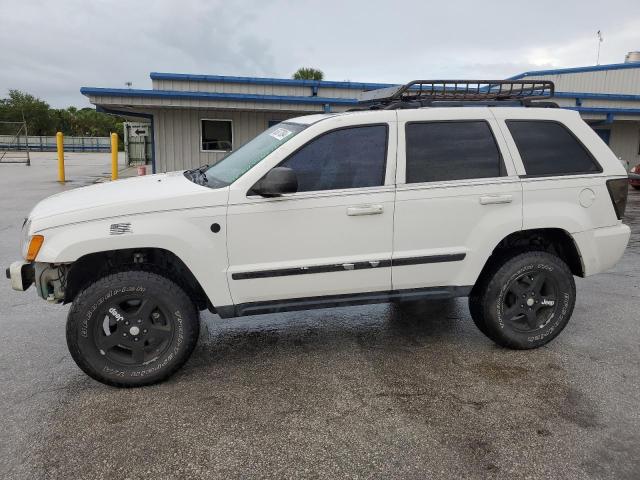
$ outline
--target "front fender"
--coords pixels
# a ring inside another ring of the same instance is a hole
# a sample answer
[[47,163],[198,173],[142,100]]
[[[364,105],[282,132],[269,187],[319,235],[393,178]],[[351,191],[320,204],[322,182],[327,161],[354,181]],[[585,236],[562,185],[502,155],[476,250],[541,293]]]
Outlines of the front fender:
[[[142,248],[160,248],[172,252],[189,268],[202,287],[213,305],[228,305],[232,303],[226,276],[228,265],[226,246],[226,206],[220,206],[127,216],[91,221],[44,229],[33,233],[43,235],[45,239],[36,261],[51,263],[71,263],[88,254],[116,250]],[[217,233],[212,233],[211,226],[214,222],[222,226]]]

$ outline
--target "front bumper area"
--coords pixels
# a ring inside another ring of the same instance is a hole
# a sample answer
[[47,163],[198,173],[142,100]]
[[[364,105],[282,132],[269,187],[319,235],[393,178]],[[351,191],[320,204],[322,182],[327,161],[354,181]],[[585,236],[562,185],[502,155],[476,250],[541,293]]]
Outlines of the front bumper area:
[[11,281],[11,285],[14,290],[21,291],[27,290],[34,282],[35,276],[35,272],[33,263],[22,261],[15,261],[6,270],[6,277]]

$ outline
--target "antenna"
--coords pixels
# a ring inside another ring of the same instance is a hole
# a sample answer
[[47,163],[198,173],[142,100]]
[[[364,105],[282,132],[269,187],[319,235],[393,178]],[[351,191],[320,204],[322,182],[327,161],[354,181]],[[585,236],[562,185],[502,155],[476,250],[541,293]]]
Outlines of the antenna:
[[599,61],[601,44],[603,41],[603,35],[601,31],[602,30],[598,30],[596,34],[597,36],[598,41],[597,52],[597,56],[596,65],[599,65]]

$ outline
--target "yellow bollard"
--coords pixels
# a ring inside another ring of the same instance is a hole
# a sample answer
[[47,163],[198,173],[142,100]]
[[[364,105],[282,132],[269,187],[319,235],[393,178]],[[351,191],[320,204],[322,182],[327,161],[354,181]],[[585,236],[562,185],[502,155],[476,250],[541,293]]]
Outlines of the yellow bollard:
[[58,181],[64,183],[65,181],[65,177],[64,154],[64,141],[62,132],[57,132],[56,137],[57,150],[58,164]]
[[111,180],[118,180],[118,137],[116,133],[112,133],[111,136]]

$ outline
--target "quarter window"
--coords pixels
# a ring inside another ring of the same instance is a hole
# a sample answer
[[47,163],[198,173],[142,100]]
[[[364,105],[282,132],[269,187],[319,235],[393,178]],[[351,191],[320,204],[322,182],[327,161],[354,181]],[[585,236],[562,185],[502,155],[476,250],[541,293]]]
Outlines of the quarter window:
[[232,120],[223,120],[201,119],[201,151],[231,151],[233,144]]
[[463,121],[447,122],[408,123],[405,130],[406,138],[406,183],[432,182],[493,177],[498,177],[506,174],[500,153],[488,123],[484,121]]
[[517,146],[525,168],[526,174],[535,176],[562,175],[599,172],[600,168],[586,149],[564,125],[551,121],[510,120],[506,122]]
[[285,160],[281,165],[293,169],[298,177],[298,192],[369,187],[383,185],[384,181],[387,150],[387,125],[373,125],[367,126],[345,128],[326,133],[309,142]]

